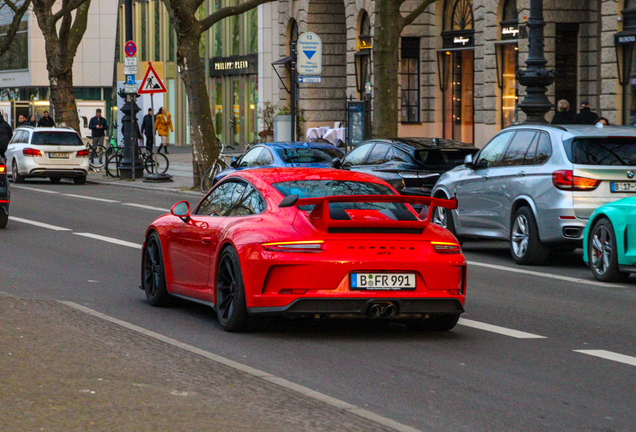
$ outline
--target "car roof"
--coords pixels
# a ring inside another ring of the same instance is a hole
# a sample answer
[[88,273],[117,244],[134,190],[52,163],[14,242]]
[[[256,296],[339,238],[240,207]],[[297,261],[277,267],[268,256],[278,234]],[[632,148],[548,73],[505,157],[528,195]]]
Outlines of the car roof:
[[256,181],[260,180],[270,184],[286,181],[311,180],[344,180],[382,184],[386,183],[377,177],[371,175],[353,171],[332,169],[328,168],[265,168],[261,169],[236,171],[228,175],[226,178],[243,178],[249,181]]
[[506,130],[511,130],[530,127],[536,129],[564,131],[567,136],[564,135],[563,140],[578,136],[593,137],[622,136],[632,136],[636,137],[636,129],[632,126],[617,126],[611,125],[600,127],[593,125],[558,125],[530,123],[516,125],[503,129]]
[[15,131],[21,130],[25,130],[37,132],[72,132],[77,133],[73,128],[67,127],[47,127],[25,126],[20,126],[15,129]]
[[398,145],[402,147],[410,147],[410,149],[421,150],[444,148],[448,149],[453,148],[477,148],[472,144],[459,141],[441,138],[421,137],[399,137],[397,138],[374,139],[363,142],[362,144],[374,142],[383,142]]
[[265,143],[257,144],[260,145],[270,147],[278,149],[293,148],[338,148],[329,143],[313,142],[269,142]]

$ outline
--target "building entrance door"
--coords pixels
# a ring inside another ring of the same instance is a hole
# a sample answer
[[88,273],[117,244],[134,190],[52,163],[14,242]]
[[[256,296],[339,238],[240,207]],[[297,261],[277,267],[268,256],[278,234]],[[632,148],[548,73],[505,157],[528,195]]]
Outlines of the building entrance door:
[[22,115],[27,119],[29,118],[31,109],[31,105],[29,101],[15,101],[13,104],[13,114],[12,118],[13,124],[11,125],[13,128],[17,127],[17,123],[19,122],[19,116]]

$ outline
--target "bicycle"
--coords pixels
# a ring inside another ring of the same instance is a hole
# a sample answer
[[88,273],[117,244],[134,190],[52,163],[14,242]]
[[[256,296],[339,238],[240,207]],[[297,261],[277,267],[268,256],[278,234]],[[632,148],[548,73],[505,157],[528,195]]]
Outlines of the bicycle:
[[228,166],[224,159],[225,155],[224,152],[226,148],[229,149],[234,150],[234,148],[230,146],[226,146],[220,143],[219,142],[221,149],[219,155],[216,161],[206,170],[205,174],[201,177],[200,188],[201,192],[205,193],[213,186],[215,177],[220,172],[228,167]]
[[[107,148],[100,144],[94,144],[90,141],[85,145],[89,151],[89,166],[95,171],[102,169],[106,165],[107,161]],[[98,161],[96,164],[96,160]]]
[[[169,159],[163,154],[154,154],[154,160],[152,154],[137,147],[137,159],[141,160],[143,167],[149,174],[154,173],[165,174],[169,167]],[[123,157],[123,146],[119,146],[111,151],[114,153],[108,158],[105,169],[108,176],[116,177],[120,177],[120,170]]]

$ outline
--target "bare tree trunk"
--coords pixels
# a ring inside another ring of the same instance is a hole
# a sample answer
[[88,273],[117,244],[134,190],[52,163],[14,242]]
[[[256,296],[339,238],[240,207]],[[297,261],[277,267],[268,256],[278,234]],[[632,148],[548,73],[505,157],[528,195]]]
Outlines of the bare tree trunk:
[[49,68],[50,93],[51,101],[55,110],[55,116],[56,124],[63,124],[74,129],[79,132],[79,118],[74,95],[72,69],[59,73],[53,68]]
[[372,133],[373,137],[396,137],[398,121],[398,94],[399,88],[398,84],[400,59],[398,54],[400,35],[403,28],[401,24],[400,3],[392,0],[385,0],[375,2],[376,11],[375,34],[373,45],[373,60],[374,88]]
[[188,99],[190,131],[192,148],[193,164],[193,181],[195,186],[199,184],[201,178],[207,169],[219,156],[220,150],[216,143],[216,134],[214,129],[206,85],[206,79],[199,52],[199,46],[200,32],[191,30],[188,34],[177,35],[178,43],[177,60],[182,79],[185,86]]

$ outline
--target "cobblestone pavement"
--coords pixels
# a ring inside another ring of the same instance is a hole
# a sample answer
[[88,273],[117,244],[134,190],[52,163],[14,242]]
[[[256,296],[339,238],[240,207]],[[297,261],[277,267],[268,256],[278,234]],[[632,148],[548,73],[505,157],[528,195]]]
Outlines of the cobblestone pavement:
[[52,301],[31,300],[0,295],[0,431],[252,431],[382,431],[389,430],[373,422],[225,366],[205,358]]

